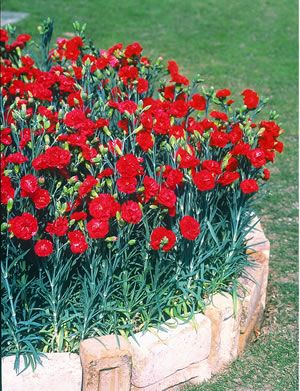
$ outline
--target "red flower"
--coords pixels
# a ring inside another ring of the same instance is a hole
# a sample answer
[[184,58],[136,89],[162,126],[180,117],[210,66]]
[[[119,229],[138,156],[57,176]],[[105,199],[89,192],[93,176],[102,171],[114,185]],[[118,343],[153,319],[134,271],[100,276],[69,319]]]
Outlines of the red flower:
[[171,208],[175,206],[176,202],[176,196],[173,190],[171,190],[165,187],[162,187],[158,194],[157,201],[160,204],[168,208]]
[[221,100],[222,100],[231,95],[231,91],[228,89],[221,89],[216,92],[216,97]]
[[1,185],[0,189],[1,203],[5,205],[8,203],[9,199],[14,199],[14,194],[15,192],[10,179],[9,177],[3,175],[2,177],[1,175]]
[[34,203],[36,208],[38,209],[42,209],[48,206],[51,200],[48,190],[39,188],[31,197],[31,198]]
[[152,178],[146,175],[144,178],[144,183],[143,181],[144,187],[144,192],[145,200],[143,201],[148,202],[152,197],[156,196],[159,190],[159,184]]
[[6,157],[6,162],[9,163],[20,164],[24,163],[28,161],[28,158],[25,156],[20,152],[16,152],[11,154]]
[[181,100],[177,100],[171,104],[170,113],[172,115],[176,117],[181,118],[186,116],[188,112],[188,104],[185,102]]
[[46,232],[52,235],[60,236],[64,236],[67,233],[68,229],[68,219],[65,217],[61,217],[62,216],[59,217],[51,223],[48,223],[46,227]]
[[134,42],[126,47],[125,52],[125,56],[128,58],[134,56],[139,56],[141,53],[143,49],[141,45],[137,42]]
[[160,250],[160,249],[166,252],[172,249],[174,246],[176,242],[176,237],[173,231],[167,229],[163,227],[156,227],[152,232],[150,239],[150,246],[151,246],[153,250]]
[[37,232],[38,228],[38,224],[37,219],[31,214],[26,212],[21,215],[13,218],[9,220],[9,224],[10,226],[9,231],[13,233],[16,237],[20,239],[27,240],[31,239]]
[[137,88],[137,92],[140,94],[147,92],[149,87],[149,83],[146,79],[140,78],[138,80]]
[[81,220],[86,220],[87,216],[87,213],[86,213],[82,211],[80,212],[75,212],[70,215],[70,220],[80,221]]
[[200,191],[205,191],[212,190],[215,186],[215,181],[214,174],[211,172],[207,170],[201,170],[201,171],[194,174],[193,176],[193,180],[195,184]]
[[166,184],[171,190],[175,190],[176,186],[182,184],[183,178],[183,174],[180,170],[171,168],[164,173],[164,177],[166,177]]
[[139,223],[141,221],[143,214],[140,206],[137,202],[131,201],[130,200],[123,203],[121,209],[121,215],[122,219],[128,223],[135,224]]
[[236,158],[232,157],[230,157],[225,168],[226,171],[235,171],[238,167],[238,160]]
[[111,168],[106,168],[97,175],[97,178],[100,179],[106,178],[112,176],[114,172]]
[[206,160],[204,161],[203,161],[201,166],[203,170],[207,170],[217,175],[221,174],[221,163],[217,162],[219,161],[211,160]]
[[118,203],[111,194],[100,194],[100,195],[92,200],[89,205],[89,212],[91,215],[93,217],[100,220],[107,220],[112,217],[114,217],[119,209],[119,205]]
[[193,168],[197,167],[200,162],[200,160],[195,157],[194,151],[190,146],[190,153],[182,148],[180,147],[177,152],[177,158],[179,161],[179,167],[184,169],[185,168]]
[[227,134],[221,131],[215,130],[211,133],[210,138],[210,146],[213,146],[221,148],[225,147],[228,143],[229,142],[229,138]]
[[88,247],[88,245],[83,234],[80,230],[75,230],[68,233],[68,238],[70,242],[70,247],[72,252],[76,254],[78,254],[82,253],[86,251]]
[[151,150],[154,144],[154,141],[151,134],[146,131],[140,131],[136,136],[136,141],[137,143],[143,151],[147,152],[150,148]]
[[169,135],[175,137],[176,139],[183,138],[184,136],[184,129],[182,125],[174,125],[170,127],[169,131]]
[[85,179],[80,186],[78,190],[78,193],[81,198],[82,198],[89,193],[98,182],[92,175],[87,175]]
[[42,239],[40,240],[38,240],[34,246],[34,250],[37,256],[38,255],[40,257],[45,257],[51,255],[53,252],[53,245],[51,241],[50,240]]
[[70,162],[71,158],[71,153],[67,150],[57,146],[53,146],[48,148],[45,153],[40,155],[32,161],[32,165],[34,169],[38,170],[50,168],[55,168],[62,169],[67,166]]
[[245,96],[244,97],[244,103],[250,111],[251,110],[257,108],[257,107],[259,103],[259,97],[256,92],[250,89],[247,89],[243,91],[241,95]]
[[183,237],[189,240],[195,240],[196,238],[200,233],[200,225],[197,221],[197,220],[190,216],[184,216],[181,220],[179,224],[180,228],[180,231]]
[[256,181],[257,180],[251,179],[245,179],[247,180],[243,180],[240,184],[240,187],[243,193],[246,194],[250,194],[258,191],[259,189],[259,187]]
[[142,167],[140,166],[140,162],[138,158],[135,155],[131,154],[127,154],[123,156],[117,161],[117,162],[116,166],[117,170],[121,176],[126,177],[134,177],[142,173]]
[[226,186],[232,183],[240,177],[239,173],[237,172],[236,172],[227,171],[223,173],[218,180],[218,184],[219,182],[222,186]]
[[211,117],[221,121],[226,122],[228,121],[228,117],[225,113],[217,111],[212,111],[210,114]]
[[247,154],[247,156],[251,163],[255,168],[259,168],[266,164],[266,160],[264,151],[263,150],[259,148],[254,148],[256,149],[250,150]]
[[103,238],[108,234],[109,230],[109,225],[108,220],[105,220],[91,219],[87,224],[86,228],[91,239],[92,238],[96,239],[100,238]]
[[116,180],[118,190],[126,194],[130,194],[135,193],[137,184],[138,183],[136,178],[134,177],[121,177]]
[[263,179],[265,180],[269,180],[271,175],[269,170],[268,169],[264,169],[263,172]]
[[30,174],[26,175],[21,178],[20,185],[22,192],[24,192],[24,195],[28,196],[32,196],[38,189],[38,179],[33,175]]
[[202,111],[205,110],[206,106],[206,98],[199,94],[194,94],[191,101],[189,103],[190,107],[191,107],[196,110]]
[[130,114],[132,114],[136,112],[137,108],[138,107],[136,103],[130,100],[126,100],[118,104],[118,109],[121,113],[128,112]]

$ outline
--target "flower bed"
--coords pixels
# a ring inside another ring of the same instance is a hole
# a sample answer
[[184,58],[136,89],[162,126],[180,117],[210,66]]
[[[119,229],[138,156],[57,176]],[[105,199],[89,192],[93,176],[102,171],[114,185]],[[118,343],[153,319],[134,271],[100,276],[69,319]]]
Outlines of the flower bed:
[[161,58],[153,61],[143,55],[141,44],[133,43],[124,48],[118,44],[106,50],[97,50],[85,36],[84,28],[74,23],[76,36],[70,39],[59,38],[54,48],[50,48],[52,22],[46,21],[40,26],[41,44],[35,51],[28,35],[22,34],[9,43],[9,34],[13,37],[13,29],[0,31],[2,88],[1,113],[4,125],[1,129],[1,207],[6,220],[1,224],[2,278],[2,355],[16,355],[16,370],[22,355],[26,366],[38,364],[41,353],[58,352],[78,352],[81,340],[96,336],[117,334],[126,337],[133,337],[174,318],[187,322],[197,313],[206,311],[208,298],[220,292],[232,295],[236,303],[242,288],[239,278],[244,277],[251,260],[247,255],[247,236],[252,229],[253,197],[271,175],[266,166],[283,147],[278,138],[283,131],[275,121],[277,114],[271,111],[268,121],[257,117],[267,102],[249,88],[242,92],[242,106],[235,108],[229,89],[216,90],[202,86],[200,77],[190,81],[182,75],[175,60],[164,66]]

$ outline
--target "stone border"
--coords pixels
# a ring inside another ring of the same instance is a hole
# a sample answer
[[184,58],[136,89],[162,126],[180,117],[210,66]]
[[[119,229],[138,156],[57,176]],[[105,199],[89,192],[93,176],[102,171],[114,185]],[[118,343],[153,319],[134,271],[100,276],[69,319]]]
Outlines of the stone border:
[[[212,375],[222,370],[243,353],[246,345],[255,331],[259,328],[265,306],[269,264],[270,245],[264,234],[259,221],[248,237],[249,256],[256,266],[246,269],[248,276],[240,279],[241,287],[235,309],[231,295],[218,293],[213,296],[210,304],[203,314],[196,314],[193,320],[187,323],[174,320],[165,323],[164,330],[152,329],[143,334],[137,332],[135,339],[118,337],[111,335],[83,340],[80,345],[80,360],[78,354],[58,353],[47,354],[49,361],[43,360],[44,368],[38,368],[33,374],[29,369],[17,377],[12,370],[13,357],[2,358],[3,384],[5,391],[48,391],[52,390],[61,391],[147,391],[177,390],[188,384],[198,384],[209,379]],[[81,383],[81,361],[83,378]]]

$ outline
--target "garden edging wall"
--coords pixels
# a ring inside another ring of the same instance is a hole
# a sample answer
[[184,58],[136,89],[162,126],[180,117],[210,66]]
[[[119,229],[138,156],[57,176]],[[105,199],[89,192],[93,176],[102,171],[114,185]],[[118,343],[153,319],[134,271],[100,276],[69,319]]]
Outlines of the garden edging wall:
[[54,389],[58,391],[157,391],[169,389],[175,390],[189,383],[198,384],[210,378],[214,373],[218,372],[243,353],[245,346],[260,323],[265,306],[269,264],[270,245],[259,222],[249,237],[249,244],[255,252],[249,250],[249,255],[257,266],[248,270],[251,277],[240,279],[245,289],[239,292],[243,298],[238,300],[235,311],[231,295],[218,293],[212,297],[211,303],[206,309],[204,314],[197,314],[193,320],[188,323],[179,322],[164,326],[167,331],[152,329],[143,334],[139,333],[135,335],[138,345],[131,337],[127,340],[120,336],[118,342],[114,335],[88,339],[81,342],[80,355],[64,353],[55,353],[47,354],[48,360],[43,359],[44,367],[40,367],[34,372],[28,370],[16,377],[13,367],[14,356],[2,358],[2,388],[7,391],[49,391]]

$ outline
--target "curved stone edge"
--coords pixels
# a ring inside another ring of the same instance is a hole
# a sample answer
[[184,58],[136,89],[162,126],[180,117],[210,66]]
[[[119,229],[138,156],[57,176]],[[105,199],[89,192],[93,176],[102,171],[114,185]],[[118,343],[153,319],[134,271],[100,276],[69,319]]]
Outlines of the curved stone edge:
[[229,294],[220,293],[213,295],[211,302],[203,314],[196,314],[193,320],[187,323],[174,320],[165,323],[160,330],[152,329],[143,334],[139,333],[128,339],[111,335],[87,339],[80,343],[80,355],[65,353],[47,353],[48,360],[43,359],[43,367],[38,367],[34,373],[29,369],[17,377],[13,369],[14,356],[2,358],[2,383],[6,391],[49,391],[54,389],[58,391],[147,391],[178,390],[188,384],[199,384],[207,380],[214,374],[222,370],[243,353],[247,343],[260,324],[265,306],[269,264],[270,245],[264,234],[259,221],[248,237],[249,255],[255,267],[247,268],[248,276],[239,280],[241,287],[239,293],[243,299],[238,299],[235,309],[232,298]]

